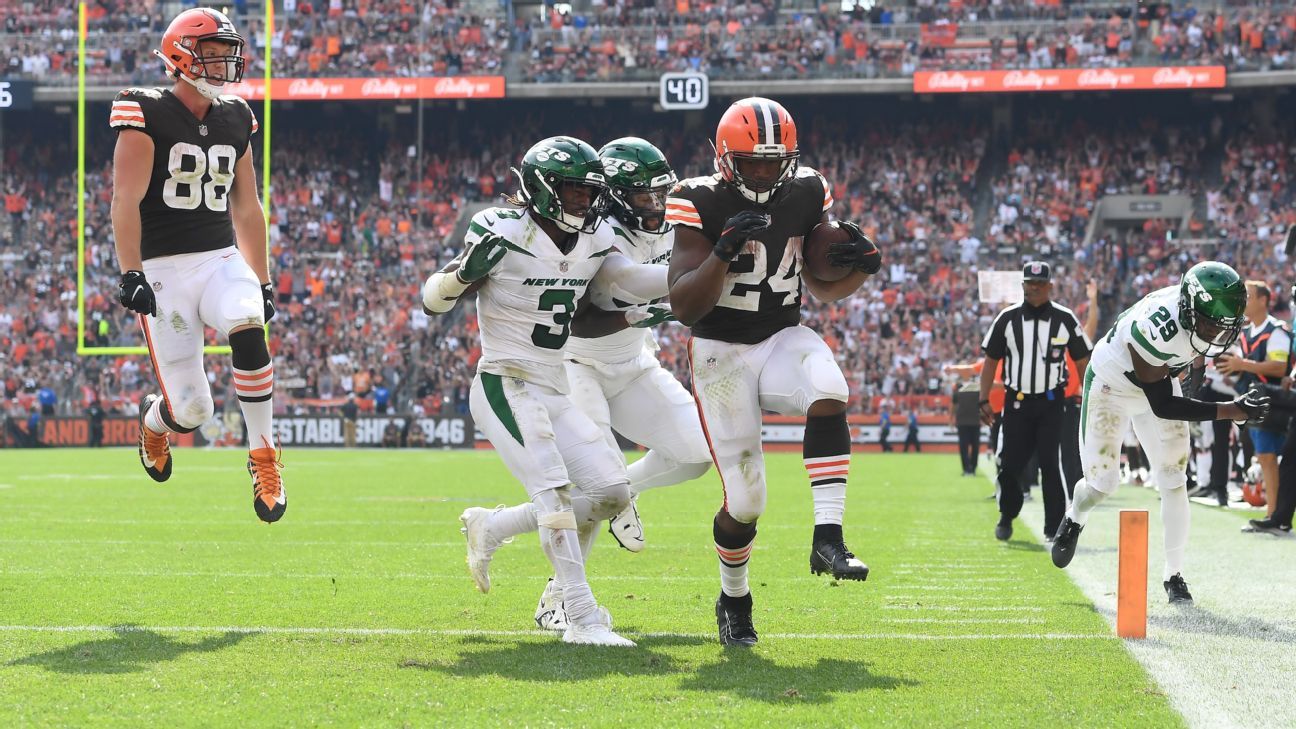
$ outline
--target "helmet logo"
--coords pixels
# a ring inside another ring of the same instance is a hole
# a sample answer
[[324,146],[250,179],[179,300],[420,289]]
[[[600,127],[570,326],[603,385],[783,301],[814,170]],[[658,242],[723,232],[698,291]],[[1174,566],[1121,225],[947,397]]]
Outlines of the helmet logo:
[[623,173],[628,174],[632,174],[638,169],[638,165],[635,161],[621,160],[609,157],[603,160],[603,164],[606,174],[610,176],[614,176]]
[[1213,300],[1212,296],[1202,285],[1199,279],[1195,275],[1187,276],[1186,283],[1191,297],[1195,300],[1205,303]]
[[568,163],[572,161],[571,155],[565,151],[548,147],[537,150],[536,160],[540,162],[546,162],[552,159],[562,163]]

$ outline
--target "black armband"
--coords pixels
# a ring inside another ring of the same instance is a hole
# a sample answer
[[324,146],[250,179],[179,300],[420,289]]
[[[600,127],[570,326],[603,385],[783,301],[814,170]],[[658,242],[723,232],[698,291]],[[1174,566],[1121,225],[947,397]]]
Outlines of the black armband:
[[1208,421],[1218,419],[1218,403],[1202,401],[1174,395],[1170,378],[1164,378],[1152,383],[1140,383],[1153,412],[1157,417],[1168,420],[1191,421]]

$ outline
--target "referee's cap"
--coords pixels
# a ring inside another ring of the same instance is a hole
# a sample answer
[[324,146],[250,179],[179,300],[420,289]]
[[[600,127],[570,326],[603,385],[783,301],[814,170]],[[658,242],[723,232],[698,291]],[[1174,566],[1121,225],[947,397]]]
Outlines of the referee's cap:
[[1023,268],[1023,281],[1051,281],[1051,270],[1048,263],[1040,261],[1030,261],[1025,264]]

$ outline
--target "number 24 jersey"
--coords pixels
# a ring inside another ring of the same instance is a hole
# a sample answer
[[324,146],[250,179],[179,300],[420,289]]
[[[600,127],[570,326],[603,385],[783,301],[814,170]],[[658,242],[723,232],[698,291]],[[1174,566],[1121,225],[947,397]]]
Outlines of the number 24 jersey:
[[134,88],[121,91],[113,102],[109,124],[114,130],[136,130],[149,135],[155,145],[150,184],[140,206],[142,230],[141,251],[143,259],[221,249],[233,245],[235,238],[228,203],[236,161],[247,152],[252,135],[259,129],[257,121],[247,102],[237,96],[223,95],[213,100],[210,110],[201,121],[168,89]]

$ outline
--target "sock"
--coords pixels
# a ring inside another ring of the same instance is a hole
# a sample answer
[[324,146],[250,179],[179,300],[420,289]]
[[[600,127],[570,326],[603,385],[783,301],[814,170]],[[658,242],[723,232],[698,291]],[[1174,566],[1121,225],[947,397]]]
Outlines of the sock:
[[145,413],[144,423],[147,428],[153,432],[159,434],[171,432],[176,432],[167,425],[163,418],[163,410],[165,407],[165,398],[159,398]]
[[1076,485],[1073,500],[1067,512],[1067,516],[1082,527],[1086,524],[1088,515],[1106,496],[1102,492],[1092,488],[1088,485],[1087,480],[1082,478]]
[[841,524],[815,524],[812,543],[817,544],[824,542],[833,543],[839,543],[844,541]]
[[1167,580],[1173,575],[1182,572],[1191,517],[1186,487],[1181,485],[1176,489],[1161,490],[1161,512],[1164,535],[1165,563],[1162,580]]
[[487,531],[496,541],[503,542],[521,534],[537,531],[537,511],[534,503],[528,502],[516,506],[500,509],[492,513],[486,524]]
[[843,520],[851,448],[849,427],[844,413],[836,415],[807,417],[803,443],[803,457],[812,492],[816,524],[841,524]]
[[249,450],[274,447],[275,440],[272,428],[273,399],[273,366],[262,329],[257,328],[238,330],[229,336],[232,353],[234,386],[248,431]]
[[554,569],[555,578],[563,595],[564,607],[571,622],[586,624],[594,618],[597,605],[585,575],[584,563],[581,554],[577,530],[567,529],[558,530],[540,526],[539,531],[542,548]]
[[722,592],[731,597],[741,597],[749,594],[748,573],[747,567],[756,534],[755,525],[747,525],[751,530],[739,535],[733,535],[720,529],[718,518],[713,522],[713,535],[719,560]]
[[710,466],[710,461],[695,463],[681,463],[665,456],[655,450],[649,450],[643,458],[628,466],[627,470],[630,481],[631,495],[636,496],[644,491],[692,480],[704,474]]

